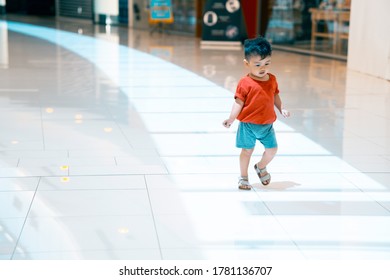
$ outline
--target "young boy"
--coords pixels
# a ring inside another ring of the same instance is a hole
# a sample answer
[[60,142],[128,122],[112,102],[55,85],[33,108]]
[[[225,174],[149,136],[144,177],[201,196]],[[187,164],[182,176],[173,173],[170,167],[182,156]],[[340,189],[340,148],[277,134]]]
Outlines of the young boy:
[[277,143],[273,127],[273,123],[276,119],[274,105],[284,117],[289,117],[290,113],[282,107],[277,81],[275,76],[269,72],[272,49],[270,43],[265,39],[261,37],[258,38],[245,40],[244,44],[245,54],[244,62],[250,73],[242,78],[238,84],[235,95],[235,101],[229,118],[222,123],[228,129],[237,117],[240,122],[236,138],[236,146],[242,149],[240,155],[240,170],[241,174],[238,184],[238,189],[249,190],[252,188],[248,179],[248,168],[251,156],[255,147],[256,140],[259,140],[264,146],[265,150],[260,161],[253,166],[263,185],[268,185],[271,180],[271,176],[267,171],[266,167],[273,159],[277,151]]

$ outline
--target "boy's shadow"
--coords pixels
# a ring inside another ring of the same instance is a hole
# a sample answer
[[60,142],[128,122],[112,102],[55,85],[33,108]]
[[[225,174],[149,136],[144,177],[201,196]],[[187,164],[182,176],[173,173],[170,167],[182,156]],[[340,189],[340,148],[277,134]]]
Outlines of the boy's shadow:
[[301,184],[291,181],[274,181],[276,182],[271,182],[270,184],[265,186],[260,183],[256,183],[252,184],[253,187],[258,189],[269,190],[275,190],[282,191],[287,189],[296,187],[301,185]]

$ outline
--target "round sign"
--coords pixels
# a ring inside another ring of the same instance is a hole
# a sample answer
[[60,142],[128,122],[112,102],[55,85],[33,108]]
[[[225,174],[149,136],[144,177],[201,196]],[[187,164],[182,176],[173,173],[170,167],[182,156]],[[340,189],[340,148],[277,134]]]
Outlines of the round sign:
[[204,24],[208,26],[212,26],[216,24],[218,20],[218,17],[216,13],[212,11],[209,11],[205,13],[203,19]]
[[239,0],[228,0],[226,3],[226,8],[228,12],[233,13],[240,9],[240,4]]
[[227,38],[232,39],[233,39],[239,35],[239,29],[238,27],[233,25],[229,25],[226,29],[225,34]]

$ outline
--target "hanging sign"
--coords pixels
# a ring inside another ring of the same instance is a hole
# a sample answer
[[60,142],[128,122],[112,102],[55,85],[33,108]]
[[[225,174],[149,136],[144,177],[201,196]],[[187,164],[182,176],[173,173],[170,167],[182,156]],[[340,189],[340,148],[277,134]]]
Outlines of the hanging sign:
[[203,14],[202,41],[240,42],[246,35],[246,31],[243,19],[241,4],[239,0],[208,0]]
[[150,16],[149,21],[152,23],[157,23],[161,22],[166,23],[171,23],[173,22],[173,18],[172,5],[171,0],[150,0]]

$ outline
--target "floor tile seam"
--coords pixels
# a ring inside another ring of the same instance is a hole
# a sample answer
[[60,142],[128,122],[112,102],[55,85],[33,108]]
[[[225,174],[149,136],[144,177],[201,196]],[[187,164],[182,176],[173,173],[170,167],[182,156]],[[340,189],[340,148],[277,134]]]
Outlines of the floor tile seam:
[[[343,203],[378,203],[383,200],[378,201],[371,196],[369,192],[360,191],[350,192],[321,192],[327,195],[326,197],[322,198],[309,198],[313,196],[313,193],[319,193],[317,192],[302,191],[290,192],[284,192],[283,197],[279,200],[275,198],[281,196],[282,192],[270,192],[258,190],[254,190],[257,194],[262,196],[261,201],[265,203],[275,203],[279,202],[290,203],[298,203],[322,202]],[[286,200],[284,199],[287,195],[289,199],[296,198],[296,200]],[[334,198],[328,197],[330,195],[336,195],[340,197]],[[349,197],[352,196],[358,195],[358,197]],[[370,199],[368,200],[363,200],[363,198]]]
[[[175,213],[147,214],[136,213],[134,214],[129,213],[121,214],[94,214],[72,215],[50,215],[52,216],[35,214],[30,216],[26,221],[30,220],[45,219],[61,220],[62,219],[72,219],[103,218],[114,218],[112,217],[120,218],[129,217],[127,218],[136,217],[152,218],[155,226],[155,222],[162,218],[173,217],[180,217],[184,215],[182,212]],[[286,219],[287,218],[298,219],[307,218],[326,219],[332,218],[333,219],[339,219],[341,220],[347,218],[357,219],[366,218],[383,218],[387,219],[390,218],[390,214],[369,214],[365,215],[357,214],[331,214],[327,213],[321,214],[316,213],[312,214],[308,213],[288,214],[284,213],[276,213],[272,212],[268,214],[252,214],[244,215],[248,218],[271,218],[275,219],[280,218]],[[217,218],[221,216],[221,214],[226,213],[226,212],[221,211],[221,213],[217,212],[210,215],[206,214],[199,214],[193,215],[193,217],[210,219],[211,218]],[[1,219],[13,220],[17,220],[24,219],[24,216],[10,216],[8,217],[1,217]],[[243,215],[230,215],[230,219],[234,219],[241,220]],[[270,208],[264,204],[266,209]]]
[[[178,85],[176,80],[173,78],[167,82],[165,81],[166,82],[161,81],[161,82],[156,81],[151,83],[150,85],[150,81],[139,81],[139,80],[133,84],[131,84],[131,82],[122,83],[124,82],[119,81],[117,85],[121,88],[135,88],[149,86],[149,85],[164,88],[183,88],[194,87],[207,86],[211,83],[213,83],[209,80],[202,80],[198,81],[184,82],[179,85]],[[210,85],[213,86],[217,86],[215,85]],[[198,84],[200,83],[201,85]]]
[[[128,145],[131,149],[135,149],[135,147],[134,146],[122,127],[122,126],[115,115],[110,106],[107,105],[105,108],[106,110],[110,115],[112,119],[112,120],[122,136],[125,140]],[[93,64],[96,69],[96,66],[93,61],[90,61],[88,62]],[[114,158],[117,167],[118,166],[119,166],[117,161],[115,157]],[[118,87],[120,88],[119,85]]]
[[148,174],[142,173],[136,174],[132,173],[128,174],[129,173],[120,174],[115,173],[111,174],[96,174],[88,175],[90,174],[84,175],[70,175],[66,176],[62,175],[54,175],[40,176],[36,175],[26,176],[13,176],[1,177],[0,175],[0,180],[3,179],[16,179],[14,180],[23,179],[37,178],[48,179],[60,179],[64,177],[75,178],[82,178],[103,177],[132,177],[141,177],[145,175],[157,176],[162,175],[167,175],[167,173],[146,173]]
[[[39,250],[41,251],[35,250],[29,250],[28,253],[37,254],[39,254],[44,253],[42,254],[51,253],[78,253],[85,252],[89,253],[100,252],[126,252],[130,251],[149,250],[157,250],[160,248],[156,247],[130,247],[126,249],[117,248],[111,249],[95,249],[67,250]],[[15,254],[19,254],[21,253],[17,253]]]
[[[302,256],[303,258],[308,259],[309,259],[309,255],[308,257],[307,254],[302,246],[300,246],[299,241],[295,239],[288,229],[284,226],[282,221],[281,221],[279,217],[282,215],[279,215],[273,211],[271,209],[265,202],[264,204],[265,206],[268,210],[272,214],[276,221],[283,230],[286,235],[288,236],[291,241],[296,247],[299,252]],[[259,197],[261,199],[260,195],[258,194],[257,194]],[[317,215],[312,215],[317,217],[319,216]]]
[[156,238],[156,239],[158,246],[159,251],[160,259],[163,259],[163,253],[161,249],[161,242],[158,230],[155,214],[153,209],[152,200],[150,196],[148,185],[148,183],[146,178],[144,175],[144,182],[145,184],[148,197],[149,205],[153,222],[154,231]]
[[[381,215],[375,214],[362,215],[358,214],[354,215],[350,214],[331,214],[327,213],[321,214],[316,214],[318,213],[313,214],[301,213],[297,214],[279,213],[272,212],[268,214],[246,214],[244,218],[249,218],[254,219],[258,218],[263,219],[273,218],[274,219],[278,218],[287,219],[312,219],[314,218],[320,220],[336,219],[341,221],[341,220],[349,218],[354,220],[359,219],[377,218],[382,219],[388,220],[390,217],[390,215],[386,214]],[[191,217],[212,219],[220,217],[222,213],[214,213],[212,214],[196,214]],[[163,218],[183,216],[181,212],[179,213],[155,214],[156,219]],[[228,219],[233,219],[242,220],[243,215],[230,215]],[[267,208],[269,206],[264,206]]]
[[[282,211],[276,210],[272,212],[272,216],[275,217],[284,217],[288,216],[292,218],[313,217],[315,217],[319,219],[323,217],[330,218],[350,218],[354,217],[365,218],[369,217],[386,218],[390,218],[390,214],[386,213],[387,214],[363,214],[363,215],[359,213],[355,214],[332,214],[328,213],[329,211],[326,213],[321,214],[319,213],[301,213],[304,211],[300,211],[297,213],[293,211],[292,210],[292,214],[284,213],[279,213]],[[261,215],[253,215],[256,216],[263,216]],[[387,209],[385,211],[389,212]],[[288,210],[284,211],[287,212]]]
[[[165,88],[188,88],[189,86],[192,88],[206,88],[204,87],[211,88],[216,88],[220,89],[221,88],[220,86],[211,84],[212,85],[132,85],[122,85],[118,84],[118,87],[122,88],[120,89],[139,88],[160,88],[158,89]],[[226,91],[228,92],[227,88]],[[206,80],[209,81],[211,80]]]
[[385,210],[389,213],[389,217],[390,215],[390,207],[386,207],[383,202],[379,201],[376,200],[377,203]]
[[[56,122],[64,122],[77,123],[74,121],[76,121],[74,117],[70,116],[68,117],[62,116],[64,117],[58,116],[52,116],[48,117],[42,117],[42,123],[47,122],[51,123]],[[113,117],[85,117],[83,116],[82,120],[85,125],[87,125],[89,124],[85,122],[91,121],[90,125],[93,122],[99,122],[103,121],[106,122],[111,122],[115,121],[116,117],[112,116]]]
[[[181,154],[161,155],[161,157],[166,158],[206,158],[204,159],[210,158],[214,158],[218,157],[220,158],[233,157],[238,156],[240,152],[239,149],[231,149],[236,152],[233,154],[225,154],[227,153],[219,154],[204,154],[200,155],[196,154],[192,155],[193,154]],[[280,159],[280,160],[288,158],[292,158],[294,159],[301,160],[309,158],[316,158],[321,159],[328,158],[332,158],[341,159],[336,156],[327,154],[295,154],[279,153],[275,159],[276,160]],[[223,133],[215,132],[217,133],[212,132],[214,133],[188,133],[188,135],[195,134],[235,134],[233,133]],[[255,158],[258,155],[254,155]],[[344,162],[342,162],[346,164],[348,163]],[[155,134],[159,134],[157,133],[152,133]],[[166,133],[162,133],[160,134],[164,134]],[[261,147],[260,150],[262,150]]]
[[20,239],[23,233],[23,231],[29,216],[33,204],[38,188],[40,183],[41,177],[39,177],[39,179],[37,183],[36,190],[35,188],[34,194],[31,200],[29,207],[25,216],[24,219],[23,223],[21,227],[20,232],[17,239],[15,243],[14,249],[11,255],[11,259],[13,259],[13,257],[18,247],[18,245],[20,241]]
[[[389,208],[384,205],[385,201],[379,200],[374,197],[373,197],[371,193],[364,190],[361,191],[364,193],[374,201],[378,204],[386,211],[388,212],[388,215],[390,215],[390,206]],[[390,193],[390,190],[389,190],[387,191],[386,192],[386,193]],[[359,186],[358,188],[360,189]]]
[[207,96],[198,96],[200,95],[194,96],[184,96],[180,95],[174,96],[156,96],[154,95],[148,96],[148,94],[144,94],[141,96],[131,96],[131,94],[129,94],[130,98],[133,100],[145,101],[150,100],[154,101],[159,100],[173,100],[171,99],[178,100],[186,100],[190,99],[201,100],[205,100],[212,99],[219,100],[226,99],[230,100],[233,98],[230,96],[213,96],[208,94]]
[[[313,193],[303,195],[297,192],[293,193],[286,193],[286,196],[288,196],[288,199],[284,196],[285,197],[278,199],[274,197],[278,195],[272,192],[273,197],[267,197],[267,193],[261,192],[264,197],[261,202],[272,204],[282,203],[291,204],[299,203],[303,204],[314,203],[324,203],[343,204],[343,206],[347,206],[347,204],[374,204],[388,202],[383,200],[379,201],[376,200],[366,193],[363,192],[359,193],[362,197],[357,198],[349,199],[349,195],[357,193],[343,193],[343,197],[333,198],[326,197],[322,199],[321,198],[313,199],[307,198],[307,196],[313,196]],[[339,194],[339,192],[335,192],[330,195]]]
[[45,150],[46,150],[46,144],[44,124],[44,116],[43,111],[44,109],[41,104],[42,104],[41,99],[41,93],[38,98],[39,100],[39,105],[40,113],[39,111],[40,117],[41,134],[42,140],[42,149]]
[[[360,240],[347,240],[341,239],[333,240],[313,239],[309,240],[305,239],[297,240],[297,242],[301,245],[303,251],[308,249],[303,247],[308,246],[312,247],[311,246],[328,248],[328,250],[330,246],[333,246],[337,248],[342,248],[346,247],[352,249],[361,250],[361,248],[377,248],[382,250],[387,251],[390,249],[390,242],[383,242]],[[346,239],[349,236],[345,236]],[[357,248],[356,247],[362,247],[360,248],[355,249]]]
[[[149,132],[151,136],[156,135],[163,135],[167,136],[174,135],[181,135],[185,136],[198,135],[203,135],[201,136],[208,135],[234,135],[237,133],[234,131],[217,131],[213,130],[207,131],[208,130],[189,131],[157,131],[149,130]],[[238,150],[237,153],[239,153]]]
[[[46,176],[32,175],[30,176],[22,176],[24,177],[18,176],[0,176],[0,179],[22,179],[37,178],[45,177]],[[57,176],[60,177],[62,176]],[[1,171],[1,167],[0,169]]]
[[294,249],[299,251],[295,244],[293,242],[286,240],[279,240],[269,239],[269,241],[263,241],[265,242],[258,241],[254,242],[252,238],[252,240],[247,240],[248,244],[239,244],[231,245],[232,242],[223,242],[219,245],[213,245],[203,244],[200,242],[194,245],[182,246],[162,246],[161,250],[184,250],[182,249],[189,250],[216,250],[220,251],[237,250],[243,250],[254,251],[272,249],[272,250],[281,251],[287,248],[291,250]]
[[[144,173],[140,174],[132,174],[133,173],[129,174],[120,175],[114,174],[106,174],[88,175],[78,175],[68,176],[74,178],[79,178],[94,177],[137,177],[141,178],[142,177],[145,175]],[[54,175],[52,176],[34,176],[36,177],[40,177],[45,179],[56,178],[60,178],[64,176],[60,175]],[[8,177],[11,178],[21,178],[19,177]],[[155,175],[164,175],[159,173]],[[0,179],[2,178],[1,176]]]
[[[316,111],[325,112],[337,110],[338,111],[343,111],[346,109],[340,105],[339,107],[323,107],[327,105],[318,105],[318,107],[310,106],[309,105],[306,107],[296,107],[292,105],[289,107],[289,111],[293,112],[298,111],[303,111],[303,112],[309,109],[313,111]],[[320,119],[324,118],[322,116],[314,115],[315,116],[310,116],[310,119]],[[284,93],[287,93],[287,91],[284,91]],[[289,98],[289,96],[286,96],[286,98]],[[340,116],[340,118],[343,118],[343,116]]]
[[[161,154],[161,157],[168,158],[222,158],[238,156],[240,151],[236,151],[231,154],[226,153],[226,152],[218,154],[219,153],[211,154],[208,152],[204,152],[204,154],[195,151],[193,154],[187,153],[188,154],[178,152],[178,154],[170,153],[165,153]],[[325,155],[317,154],[316,155],[310,154],[296,154],[280,153],[277,158],[295,158],[299,157],[298,161],[299,160],[310,158],[321,158],[319,159],[328,158],[336,158],[332,155],[323,154]],[[197,134],[201,135],[205,134],[214,135],[222,134],[221,135],[233,134],[231,133],[216,133],[213,132],[209,133],[189,133],[185,135],[197,135]],[[168,135],[170,134],[159,134],[151,132],[152,136],[155,135]],[[346,161],[342,163],[348,164]],[[182,135],[181,132],[177,134]],[[176,134],[171,134],[172,136]],[[390,173],[390,168],[389,171]]]
[[[169,174],[167,171],[165,172],[158,172],[144,173],[140,172],[134,173],[108,173],[106,172],[82,174],[70,174],[64,177],[74,178],[72,177],[113,177],[118,176],[122,177],[133,176],[156,175],[165,175]],[[52,174],[54,175],[35,176],[11,177],[1,177],[0,175],[0,179],[3,178],[16,178],[14,179],[23,178],[39,177],[46,178],[61,178],[65,176],[63,175],[58,175]],[[123,166],[117,166],[120,167],[125,167]]]
[[[124,139],[128,146],[127,148],[135,149],[135,148],[128,136],[125,132],[124,130],[118,121],[118,119],[116,118],[114,118],[113,121],[115,124],[115,125]],[[108,110],[109,110],[111,115],[114,117],[109,108]]]
[[[108,249],[107,250],[98,248],[97,249],[93,248],[89,248],[81,250],[66,250],[56,249],[40,251],[32,249],[27,251],[24,255],[38,255],[65,254],[75,254],[79,253],[80,254],[84,253],[88,254],[101,253],[124,253],[128,252],[129,253],[133,253],[141,251],[149,251],[153,252],[159,249],[155,247],[146,247],[128,246],[127,248],[123,249],[118,248]],[[62,261],[77,260],[100,260],[104,261],[109,260],[116,260],[116,258],[112,259],[111,257],[107,257],[103,259],[99,258],[97,259],[90,257],[80,256],[80,258],[58,258],[58,256],[53,259],[51,258],[45,259],[47,258],[26,258],[21,260],[41,260],[45,261],[50,260],[58,260]],[[16,258],[24,253],[16,253],[11,260],[20,260],[20,259]],[[149,259],[146,256],[145,260]],[[143,261],[143,258],[139,259]],[[117,260],[122,259],[121,257]],[[74,278],[77,279],[79,278]]]
[[[150,191],[161,190],[177,190],[181,193],[189,193],[196,194],[200,193],[209,194],[232,193],[242,192],[239,190],[233,184],[230,186],[223,186],[215,188],[210,186],[206,189],[205,187],[201,188],[178,188],[177,186],[155,187],[157,186],[150,187]],[[309,187],[305,189],[282,191],[279,189],[266,189],[257,187],[253,187],[253,191],[264,193],[281,193],[283,192],[290,195],[298,194],[302,192],[309,194],[323,193],[342,194],[346,194],[364,193],[360,190],[342,190],[336,189],[332,190],[324,189],[313,189]],[[389,190],[385,191],[375,191],[378,193],[389,193]]]
[[[0,88],[0,92],[10,91],[11,92],[27,92],[25,93],[32,92],[40,92],[40,90],[36,88],[31,89],[25,88]],[[25,69],[24,67],[23,69]]]
[[[146,173],[142,172],[126,173],[105,172],[102,174],[101,172],[97,173],[92,173],[88,172],[81,175],[77,170],[76,174],[71,173],[67,174],[34,175],[12,176],[8,176],[4,177],[0,176],[0,179],[10,179],[33,178],[44,178],[79,177],[110,176],[135,176],[152,175],[156,176],[161,175],[173,175],[171,176],[179,175],[202,175],[206,176],[217,175],[234,175],[239,176],[238,172],[233,172],[229,171],[223,172],[219,171],[201,172],[203,171],[198,172],[194,171],[194,172],[185,171],[181,172],[167,170],[163,172],[154,172]],[[309,175],[320,174],[318,175],[331,174],[362,174],[362,172],[350,172],[330,171],[310,171],[303,174]],[[296,170],[298,171],[280,172],[272,172],[272,174],[277,174],[284,175],[288,174],[297,175],[303,173],[303,171]],[[387,174],[390,172],[363,172],[363,174]],[[117,167],[125,167],[123,166],[114,166]]]
[[37,190],[37,193],[48,192],[80,192],[93,191],[110,192],[129,191],[146,191],[146,187],[137,187],[131,188],[133,187],[125,188],[88,188],[84,187],[83,189],[69,188],[63,187],[60,189],[43,189]]
[[[96,214],[74,215],[38,215],[40,214],[34,215],[30,215],[26,221],[33,220],[65,220],[70,219],[68,220],[79,219],[102,218],[152,218],[152,214],[148,213],[143,213],[145,214],[140,213],[130,214],[132,213],[128,213],[124,214]],[[14,218],[7,218],[10,219],[21,219],[16,217]]]
[[[227,109],[216,109],[213,111],[208,111],[204,110],[200,111],[193,111],[185,109],[186,108],[180,109],[174,109],[170,110],[168,109],[165,111],[149,110],[145,110],[141,109],[136,109],[137,113],[144,115],[150,114],[161,115],[168,115],[172,116],[179,115],[215,115],[222,114],[227,115],[231,112]],[[196,109],[199,110],[201,109]]]
[[[207,172],[187,173],[183,173],[171,173],[167,174],[155,173],[145,173],[135,174],[131,173],[122,175],[112,174],[85,175],[76,175],[70,176],[75,178],[82,177],[80,178],[91,177],[132,177],[155,176],[209,176],[210,174],[221,175],[227,175],[225,174],[235,175],[239,176],[238,172],[219,172],[211,173]],[[321,174],[321,175],[326,174],[336,174],[340,175],[345,174],[358,174],[360,175],[368,172],[341,172],[310,172],[310,175]],[[307,175],[308,172],[304,171],[298,172],[289,172],[273,171],[272,174],[287,175],[287,174],[302,175]],[[63,175],[53,175],[51,176],[27,176],[22,178],[61,178]],[[0,177],[0,179],[21,179],[17,176],[11,176],[9,177]],[[369,172],[367,173],[384,174],[390,174],[390,172]],[[346,178],[347,177],[341,176],[352,185],[355,186],[351,181]],[[234,157],[237,155],[233,155]]]
[[[351,135],[347,137],[344,138],[349,139],[356,139],[365,140],[372,143],[373,144],[379,147],[383,147],[382,146],[376,143],[369,139],[371,139],[376,137],[383,138],[387,138],[387,136],[378,136],[368,135],[364,134],[363,136],[359,134],[356,133],[356,128],[354,127],[352,128],[344,128],[344,131],[349,134]],[[360,133],[361,129],[359,132]]]
[[[362,188],[351,179],[347,176],[345,176],[346,174],[350,175],[351,174],[363,175],[368,174],[390,174],[389,172],[355,172],[351,173],[341,172],[343,173],[339,173],[345,180],[354,186],[362,192],[364,192],[366,191]],[[390,190],[386,190],[385,192],[386,192],[390,191]]]
[[[119,173],[106,171],[95,172],[89,171],[80,172],[80,168],[81,169],[82,171],[83,167],[79,167],[79,168],[73,168],[77,171],[70,172],[68,176],[68,177],[79,176],[100,176],[98,175],[107,176],[112,176],[119,175],[117,176],[138,175],[158,175],[169,174],[167,170],[161,170],[161,172],[140,172],[142,171],[123,173],[124,172]],[[122,165],[124,166],[121,165],[117,166],[112,166],[112,168],[121,170],[122,169],[129,166],[129,165]],[[88,166],[83,169],[93,169],[93,167],[88,167]],[[166,166],[162,164],[161,168],[166,169]],[[56,176],[61,177],[61,175],[53,175]],[[134,165],[130,165],[131,166],[135,166]],[[52,175],[47,175],[50,176]],[[46,176],[41,176],[44,177]]]
[[[319,223],[323,222],[332,221],[332,223],[341,223],[347,227],[351,227],[351,224],[345,224],[348,223],[357,223],[361,224],[362,220],[367,221],[375,222],[376,223],[380,222],[385,221],[390,223],[390,216],[386,215],[385,216],[381,215],[372,215],[368,216],[356,215],[332,215],[328,214],[320,215],[313,215],[301,214],[297,215],[281,214],[274,214],[276,218],[286,221],[294,221],[294,222],[298,221],[303,222],[309,220],[312,222],[315,218],[315,222]],[[370,228],[368,230],[376,230]]]
[[[384,159],[385,160],[389,162],[390,165],[390,151],[388,154],[384,154],[378,155],[379,157]],[[390,171],[388,172],[389,174],[390,172]],[[390,142],[390,139],[389,140]]]
[[0,194],[9,193],[22,193],[35,192],[36,194],[36,186],[35,189],[29,189],[13,190],[0,190]]
[[[360,107],[359,110],[359,112],[367,114],[369,114],[378,118],[388,120],[389,118],[388,116],[376,113],[379,112],[373,108],[370,108],[366,109],[366,107]],[[388,93],[386,93],[381,95],[381,96],[383,95],[383,97],[388,97]],[[372,98],[372,94],[370,94],[371,99]],[[384,100],[382,101],[385,101],[385,98],[383,98]],[[346,109],[348,109],[347,107]]]
[[[181,172],[169,171],[169,173],[142,173],[145,175],[170,175],[174,176],[175,175],[214,175],[234,175],[239,178],[239,172],[225,171],[226,172],[216,171],[212,171],[208,172],[200,171],[199,172],[195,171],[192,172],[186,171]],[[328,174],[341,174],[339,173],[348,174],[363,174],[360,172],[350,172],[330,171],[310,171],[306,172],[298,170],[297,171],[281,172],[272,171],[272,174],[278,174],[282,175],[291,174],[296,175],[300,174],[311,175],[317,174],[321,175]],[[365,172],[363,173],[376,174],[388,174],[388,172],[376,172],[378,173],[370,172]],[[253,173],[251,170],[251,174],[255,174],[253,170]],[[139,175],[143,175],[141,174],[136,174]],[[89,175],[84,175],[87,176]]]
[[[41,168],[57,168],[66,165],[68,169],[69,168],[74,167],[103,167],[118,166],[122,165],[131,166],[132,164],[122,164],[118,165],[115,161],[113,156],[112,161],[112,163],[99,163],[93,162],[89,164],[84,163],[86,162],[71,163],[63,161],[62,162],[54,163],[55,162],[49,163],[43,163],[39,164],[29,163],[24,163],[17,167],[18,168],[22,169]],[[93,159],[89,159],[86,158],[79,161],[84,161],[91,160]]]
[[263,202],[259,192],[256,192],[256,194],[259,198],[260,202],[261,200],[263,204],[275,220],[277,224],[281,227],[284,232],[295,246],[303,258],[308,259],[308,258],[293,237],[289,232],[285,226],[283,226],[283,223],[278,219],[278,215],[264,202]]

